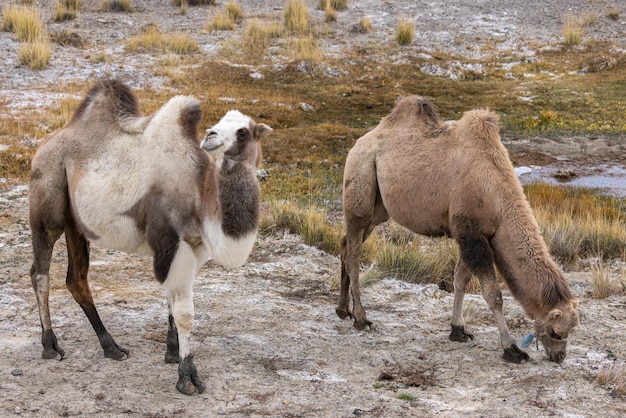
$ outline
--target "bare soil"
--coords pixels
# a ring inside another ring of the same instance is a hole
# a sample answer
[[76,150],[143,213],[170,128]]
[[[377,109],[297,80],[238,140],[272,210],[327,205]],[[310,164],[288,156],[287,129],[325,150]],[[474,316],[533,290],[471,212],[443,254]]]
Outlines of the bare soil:
[[[177,366],[164,363],[167,308],[164,294],[152,277],[150,260],[92,247],[91,284],[100,314],[117,343],[131,350],[131,358],[118,362],[105,358],[87,319],[63,285],[66,263],[64,242],[58,241],[53,260],[50,302],[53,325],[66,356],[63,361],[42,360],[37,303],[28,278],[31,256],[26,184],[4,186],[0,196],[0,396],[1,416],[167,416],[402,417],[406,416],[481,417],[618,417],[626,415],[626,401],[611,387],[597,384],[598,372],[615,361],[622,365],[626,357],[626,297],[622,294],[600,300],[592,299],[589,271],[565,273],[581,301],[582,322],[571,337],[566,360],[560,365],[547,361],[542,348],[528,347],[531,361],[518,366],[504,362],[493,318],[481,295],[467,295],[466,324],[477,338],[468,344],[448,341],[453,296],[432,285],[416,285],[389,279],[363,289],[363,301],[375,328],[361,333],[333,313],[339,293],[331,287],[340,266],[337,258],[303,244],[298,235],[261,236],[244,268],[229,271],[209,262],[200,272],[195,285],[196,320],[191,340],[196,365],[208,391],[191,398],[176,392]],[[366,0],[350,3],[326,48],[338,53],[361,42],[389,42],[398,17],[411,16],[417,24],[421,48],[479,55],[460,38],[480,44],[496,38],[516,50],[532,55],[533,48],[555,43],[561,32],[564,12],[579,14],[587,10],[618,9],[621,21],[598,24],[591,34],[599,39],[614,39],[624,53],[625,4],[601,0],[572,3],[568,1],[459,1],[452,3]],[[17,42],[11,34],[0,32],[0,92],[17,108],[42,108],[59,98],[45,94],[49,85],[110,75],[135,81],[134,87],[159,87],[163,81],[151,73],[152,57],[126,56],[119,42],[153,20],[166,30],[183,30],[197,36],[209,58],[229,33],[199,33],[209,13],[216,13],[218,8],[193,8],[183,17],[168,0],[134,1],[136,11],[130,14],[100,13],[95,0],[82,2],[84,10],[71,25],[88,43],[87,49],[56,48],[51,68],[37,73],[16,65]],[[510,147],[519,165],[561,160],[564,154],[573,161],[608,161],[624,157],[611,141],[586,139],[585,153],[574,137],[555,141],[518,141]],[[517,303],[505,291],[505,313],[514,335],[520,340],[533,328]],[[267,19],[281,14],[280,2],[239,0],[245,12]],[[368,35],[350,33],[350,23],[370,14],[374,26],[387,28]],[[110,60],[96,64],[88,56],[106,50]],[[613,265],[612,278],[623,277],[623,266]]]

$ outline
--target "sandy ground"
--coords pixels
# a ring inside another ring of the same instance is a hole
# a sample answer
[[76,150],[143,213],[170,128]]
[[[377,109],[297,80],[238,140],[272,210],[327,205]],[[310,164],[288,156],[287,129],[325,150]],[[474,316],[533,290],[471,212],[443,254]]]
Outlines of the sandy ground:
[[[201,271],[195,285],[196,320],[191,342],[197,368],[208,390],[191,398],[176,392],[177,366],[164,363],[167,308],[163,292],[152,278],[150,260],[96,248],[92,249],[91,285],[101,317],[118,343],[130,349],[132,357],[119,363],[105,358],[87,319],[62,284],[66,266],[64,242],[56,244],[52,270],[51,311],[55,330],[67,357],[62,361],[42,360],[37,306],[28,275],[31,258],[26,185],[3,187],[0,201],[0,416],[164,416],[399,417],[409,416],[476,417],[617,417],[626,415],[626,401],[610,388],[597,384],[597,373],[613,361],[622,364],[626,358],[626,296],[615,296],[602,300],[592,300],[589,272],[567,272],[568,279],[581,300],[582,322],[570,339],[567,358],[561,366],[550,362],[534,346],[527,349],[533,361],[519,366],[503,362],[494,320],[480,295],[467,295],[467,325],[477,338],[471,343],[448,342],[452,295],[431,286],[414,285],[389,279],[363,290],[363,301],[375,329],[361,333],[333,313],[339,293],[330,286],[339,268],[337,259],[302,243],[298,236],[289,235],[260,238],[246,266],[233,272],[208,263]],[[619,11],[622,21],[599,24],[588,36],[615,40],[618,53],[625,51],[625,3],[598,0],[572,3],[568,1],[460,1],[442,6],[440,2],[388,1],[351,1],[350,22],[369,14],[377,30],[370,40],[358,35],[347,35],[351,25],[337,23],[335,38],[328,41],[329,54],[362,42],[389,42],[397,17],[411,16],[418,25],[419,51],[442,50],[480,57],[482,44],[495,39],[499,46],[532,57],[534,48],[558,42],[564,14],[613,8]],[[95,12],[96,1],[85,1],[85,12],[71,26],[89,41],[88,49],[56,48],[51,68],[37,73],[16,65],[17,44],[12,35],[0,31],[0,94],[11,99],[4,109],[38,108],[59,99],[45,94],[47,85],[74,80],[86,80],[107,74],[135,80],[135,87],[158,86],[163,82],[148,71],[152,63],[147,56],[125,57],[120,41],[154,19],[166,30],[183,30],[197,35],[209,57],[226,34],[197,33],[207,17],[207,11],[180,16],[167,0],[135,1],[136,11],[131,14],[108,14]],[[505,295],[505,313],[515,338],[520,339],[533,328],[517,303]],[[273,1],[240,1],[244,9],[263,18],[281,14]],[[515,149],[520,165],[537,161],[536,150]],[[603,162],[620,152],[609,144],[596,154]],[[110,61],[96,64],[87,56],[105,49]],[[556,142],[548,155],[555,158],[567,148]],[[581,158],[575,139],[567,158]],[[621,266],[613,266],[612,275],[619,278]]]

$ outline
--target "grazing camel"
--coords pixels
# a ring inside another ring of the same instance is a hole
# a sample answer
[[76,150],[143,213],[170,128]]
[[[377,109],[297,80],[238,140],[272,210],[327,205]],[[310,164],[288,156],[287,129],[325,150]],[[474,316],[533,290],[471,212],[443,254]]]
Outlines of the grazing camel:
[[[433,237],[446,236],[454,238],[459,245],[460,255],[454,274],[454,303],[449,340],[465,342],[474,337],[464,330],[463,301],[466,286],[473,274],[479,279],[483,296],[494,314],[506,360],[517,363],[527,360],[528,355],[518,347],[510,335],[502,310],[502,294],[496,279],[494,263],[502,275],[513,295],[533,320],[536,333],[550,359],[559,363],[565,358],[568,334],[578,323],[578,300],[572,293],[564,276],[550,256],[530,207],[515,174],[507,152],[500,139],[496,115],[486,110],[467,111],[458,123],[442,123],[431,103],[418,95],[402,99],[392,112],[374,129],[359,139],[347,156],[343,186],[343,203],[345,231],[341,247],[341,280],[340,299],[336,312],[340,318],[353,317],[355,328],[362,329],[371,324],[361,303],[359,285],[359,262],[362,245],[376,226],[390,218],[413,232]],[[349,309],[349,292],[353,302],[353,310]]]
[[[178,96],[171,99],[151,117],[141,115],[133,92],[118,80],[98,82],[88,93],[67,125],[44,142],[33,157],[29,191],[30,221],[34,259],[30,274],[38,303],[42,332],[43,358],[52,359],[65,356],[52,329],[49,307],[49,271],[54,243],[65,233],[68,255],[66,286],[85,313],[96,333],[107,358],[123,361],[130,352],[115,342],[104,326],[96,310],[88,283],[89,244],[153,257],[154,276],[165,290],[168,299],[169,317],[165,360],[171,363],[179,362],[177,389],[187,395],[206,390],[193,363],[189,340],[194,317],[192,283],[199,268],[210,258],[227,267],[239,267],[246,261],[256,237],[259,215],[260,187],[256,178],[256,171],[261,161],[261,142],[272,130],[269,126],[257,123],[239,112],[231,111],[213,129],[214,133],[202,149],[196,136],[202,111],[199,102],[191,96]],[[206,152],[219,148],[221,152],[218,163]]]

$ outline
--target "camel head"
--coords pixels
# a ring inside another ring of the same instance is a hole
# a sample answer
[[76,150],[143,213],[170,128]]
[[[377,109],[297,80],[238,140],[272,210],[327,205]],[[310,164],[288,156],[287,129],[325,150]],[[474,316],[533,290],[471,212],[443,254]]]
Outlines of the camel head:
[[260,140],[266,137],[273,129],[267,125],[262,123],[257,124],[249,117],[236,110],[230,110],[226,114],[217,124],[207,129],[204,138],[201,143],[201,147],[210,155],[214,157],[220,168],[224,160],[239,161],[248,161],[254,163],[257,169],[260,165],[262,157],[261,151]]
[[579,324],[578,303],[578,299],[574,298],[573,300],[565,302],[560,306],[551,310],[543,320],[536,320],[534,326],[537,337],[543,346],[549,359],[560,364],[566,358],[566,349],[568,336],[572,329]]

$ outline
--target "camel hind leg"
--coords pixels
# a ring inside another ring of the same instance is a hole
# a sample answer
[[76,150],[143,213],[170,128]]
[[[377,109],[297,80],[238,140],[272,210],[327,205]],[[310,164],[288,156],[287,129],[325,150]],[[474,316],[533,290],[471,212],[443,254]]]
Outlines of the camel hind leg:
[[[366,314],[361,302],[359,278],[359,270],[362,245],[369,237],[377,225],[389,219],[389,216],[383,204],[379,194],[377,196],[372,217],[367,221],[363,221],[362,219],[352,218],[346,221],[346,233],[341,242],[341,279],[339,303],[335,313],[342,319],[349,317],[354,319],[354,327],[360,330],[365,328],[366,326],[371,328],[372,322],[366,318]],[[353,309],[350,311],[349,304],[350,295],[353,303]]]
[[[29,188],[29,217],[33,254],[33,261],[30,271],[31,281],[37,300],[40,320],[42,331],[41,342],[43,347],[42,358],[47,359],[64,358],[65,353],[60,347],[52,327],[49,305],[49,296],[50,282],[49,273],[54,245],[63,233],[65,226],[65,216],[67,204],[67,194],[63,179],[58,179],[54,182],[49,181],[41,170],[33,166]],[[55,175],[54,170],[50,170],[44,174]],[[51,188],[50,183],[58,185],[58,188]]]
[[47,359],[64,358],[65,352],[60,348],[55,334],[52,328],[49,306],[49,271],[54,243],[59,239],[63,229],[46,230],[42,223],[33,223],[31,219],[32,242],[34,257],[33,263],[30,270],[31,282],[36,295],[42,331],[41,342],[43,347],[42,358]]
[[89,244],[81,232],[77,229],[75,223],[70,221],[68,222],[65,230],[68,254],[68,267],[66,281],[66,285],[73,297],[80,306],[86,315],[96,333],[104,352],[105,357],[117,360],[123,360],[129,356],[129,351],[116,343],[103,324],[95,306],[88,282],[89,254]]

